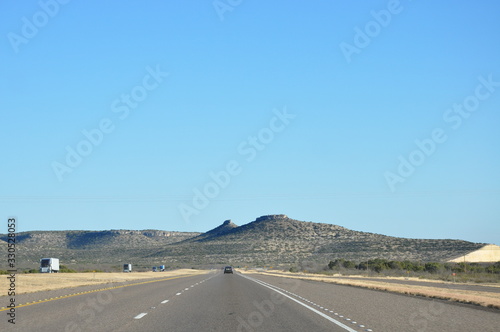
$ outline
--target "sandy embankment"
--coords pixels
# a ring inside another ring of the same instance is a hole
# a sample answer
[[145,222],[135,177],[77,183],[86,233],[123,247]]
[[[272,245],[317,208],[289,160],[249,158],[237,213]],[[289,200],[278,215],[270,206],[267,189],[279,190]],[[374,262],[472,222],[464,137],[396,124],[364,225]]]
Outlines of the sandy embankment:
[[[24,274],[17,274],[15,284],[16,290],[16,294],[20,294],[74,287],[110,283],[119,283],[136,280],[158,278],[163,278],[184,275],[195,275],[207,273],[207,270],[181,269],[173,271],[157,272],[107,273],[56,273],[50,274],[46,273]],[[0,293],[0,296],[5,296],[9,287],[10,282],[7,275],[0,275],[0,290],[5,290]]]
[[[354,286],[377,290],[381,290],[386,291],[404,294],[414,295],[447,300],[457,302],[468,303],[493,308],[500,309],[500,293],[463,290],[435,287],[429,284],[429,286],[394,284],[388,281],[388,278],[380,278],[380,281],[364,280],[364,277],[359,277],[354,280],[340,277],[342,276],[335,277],[301,273],[292,273],[277,271],[258,271],[240,271],[246,273],[256,273],[266,275],[317,281]],[[425,281],[420,279],[414,279],[420,281]],[[496,285],[487,285],[490,286],[498,286]]]

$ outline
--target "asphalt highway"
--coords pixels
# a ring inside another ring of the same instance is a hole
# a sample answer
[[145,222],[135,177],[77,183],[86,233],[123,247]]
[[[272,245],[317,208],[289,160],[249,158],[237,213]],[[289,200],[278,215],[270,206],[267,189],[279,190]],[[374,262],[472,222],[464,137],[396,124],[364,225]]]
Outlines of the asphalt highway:
[[[356,277],[352,277],[348,276],[343,276],[325,277],[334,280],[343,280],[366,281],[371,281],[388,283],[404,285],[424,286],[436,288],[453,289],[460,290],[477,291],[495,293],[500,293],[500,287],[493,286],[480,284],[466,284],[462,283],[440,282],[426,280],[422,281],[418,280],[410,280],[394,279],[379,277],[380,278],[361,277],[363,278]],[[286,277],[288,275],[284,273],[274,272],[268,272],[265,274],[273,275],[282,276]]]
[[224,274],[220,271],[211,271],[204,275],[172,277],[84,292],[80,294],[58,294],[59,298],[50,298],[50,292],[36,293],[42,301],[16,307],[16,326],[7,322],[7,310],[0,311],[0,331],[12,330],[19,331],[222,331],[358,331],[454,331],[498,331],[500,324],[500,311],[427,299],[339,285],[262,275]]

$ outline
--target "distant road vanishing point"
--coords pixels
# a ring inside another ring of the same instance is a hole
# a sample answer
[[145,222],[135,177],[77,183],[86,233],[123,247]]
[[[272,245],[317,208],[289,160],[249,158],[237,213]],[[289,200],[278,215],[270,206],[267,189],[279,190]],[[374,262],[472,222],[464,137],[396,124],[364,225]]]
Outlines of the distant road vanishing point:
[[0,320],[0,330],[5,331],[142,331],[239,331],[243,332],[262,331],[352,331],[358,332],[385,331],[437,331],[442,332],[497,331],[500,324],[500,315],[498,311],[472,306],[459,305],[443,301],[383,292],[347,286],[253,274],[241,274],[236,270],[234,274],[224,274],[222,270],[213,270],[201,275],[160,278],[150,282],[80,293],[76,289],[68,290],[68,296],[51,297],[51,292],[26,294],[17,298],[20,302],[15,326],[8,324],[5,317]]

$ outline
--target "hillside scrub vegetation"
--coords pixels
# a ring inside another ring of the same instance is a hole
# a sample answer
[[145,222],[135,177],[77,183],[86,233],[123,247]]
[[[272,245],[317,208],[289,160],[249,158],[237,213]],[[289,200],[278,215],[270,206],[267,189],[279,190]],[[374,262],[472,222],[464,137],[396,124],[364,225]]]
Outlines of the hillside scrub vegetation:
[[[285,215],[269,215],[258,217],[255,221],[239,226],[228,219],[217,227],[204,233],[194,232],[175,232],[159,230],[115,230],[93,231],[74,230],[62,231],[33,231],[17,233],[15,244],[19,246],[18,271],[38,271],[41,257],[56,257],[68,268],[62,272],[101,270],[107,272],[121,272],[124,263],[132,263],[135,271],[149,271],[154,266],[165,265],[173,267],[208,267],[225,264],[248,266],[279,266],[287,269],[294,265],[296,270],[322,271],[330,260],[340,258],[348,260],[340,267],[354,273],[395,273],[399,270],[415,273],[428,273],[434,275],[448,269],[440,265],[414,266],[404,262],[445,262],[482,249],[487,244],[449,239],[419,239],[399,238],[378,234],[351,230],[338,225],[301,221],[289,218]],[[8,234],[0,234],[0,243],[8,242]],[[375,260],[381,256],[388,261]],[[325,268],[330,272],[335,269]],[[474,268],[468,267],[467,272]]]
[[288,270],[291,272],[307,272],[327,274],[357,275],[372,276],[414,277],[447,281],[460,282],[492,282],[496,283],[500,282],[500,262],[492,263],[449,263],[431,262],[397,261],[378,258],[360,262],[343,259],[336,259],[328,263],[328,265],[321,268],[318,264],[313,264],[310,262],[303,262],[297,266],[293,266]]

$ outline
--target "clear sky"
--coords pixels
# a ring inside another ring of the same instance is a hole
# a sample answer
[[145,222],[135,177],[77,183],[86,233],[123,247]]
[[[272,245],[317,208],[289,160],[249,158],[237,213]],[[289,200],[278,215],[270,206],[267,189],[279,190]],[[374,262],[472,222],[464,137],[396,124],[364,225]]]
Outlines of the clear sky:
[[413,238],[449,238],[500,244],[500,4],[496,1],[336,1],[265,1],[261,0],[171,1],[107,1],[29,0],[0,2],[0,126],[0,212],[4,222],[0,233],[7,233],[7,217],[18,218],[18,231],[47,230],[159,229],[173,231],[208,231],[229,218],[241,226],[264,214],[285,214],[294,219],[335,224],[356,230]]

